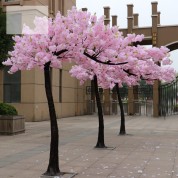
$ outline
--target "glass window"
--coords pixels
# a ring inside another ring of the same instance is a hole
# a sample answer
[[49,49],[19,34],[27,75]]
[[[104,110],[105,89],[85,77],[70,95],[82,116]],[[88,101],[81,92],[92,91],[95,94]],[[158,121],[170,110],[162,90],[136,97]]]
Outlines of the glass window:
[[4,68],[3,82],[4,80],[3,91],[3,98],[4,102],[9,103],[19,103],[21,100],[21,72],[19,71],[13,74],[10,74],[7,72],[9,68],[7,67]]
[[59,103],[62,103],[62,69],[60,69],[59,76],[60,74],[59,79]]
[[21,34],[22,32],[22,14],[20,13],[14,12],[16,13],[10,12],[6,14],[7,19],[6,24],[6,28],[7,34],[13,34],[11,35],[17,34]]

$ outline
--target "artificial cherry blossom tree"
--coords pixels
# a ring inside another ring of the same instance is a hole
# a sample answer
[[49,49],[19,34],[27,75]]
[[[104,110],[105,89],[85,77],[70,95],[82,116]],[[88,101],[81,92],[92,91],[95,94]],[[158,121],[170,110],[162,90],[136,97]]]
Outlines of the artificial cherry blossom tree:
[[[104,26],[104,16],[99,19],[94,15],[92,16],[86,12],[80,12],[80,15],[76,15],[75,10],[70,14],[73,19],[72,21],[76,24],[72,26],[71,31],[77,31],[80,37],[82,37],[76,46],[81,51],[79,55],[78,60],[74,61],[79,65],[72,68],[71,72],[72,76],[76,76],[82,83],[88,78],[93,79],[97,106],[98,110],[98,118],[99,122],[98,133],[98,138],[96,146],[98,148],[102,148],[106,147],[104,141],[104,126],[103,113],[99,95],[98,90],[98,83],[96,74],[99,73],[101,64],[120,65],[128,63],[121,60],[114,56],[117,56],[116,47],[118,43],[118,40],[121,34],[117,29],[117,27],[112,28]],[[87,26],[87,28],[81,32],[78,27],[81,22],[83,26]],[[86,20],[84,23],[82,19]],[[82,68],[83,72],[80,71]],[[80,18],[85,16],[85,18]],[[76,51],[78,50],[73,50]]]
[[[125,39],[116,27],[104,26],[103,17],[97,19],[97,17],[87,12],[79,11],[74,7],[65,18],[59,12],[54,19],[54,20],[46,18],[38,18],[34,21],[36,26],[34,31],[27,27],[24,28],[24,35],[14,37],[15,44],[13,51],[9,52],[10,57],[2,64],[11,66],[9,73],[14,73],[19,70],[30,70],[37,67],[44,71],[45,83],[45,89],[48,102],[51,128],[51,134],[50,155],[48,167],[45,175],[53,176],[58,175],[62,175],[59,168],[58,153],[58,130],[56,114],[53,99],[51,88],[50,74],[51,68],[61,68],[63,60],[64,61],[74,62],[76,65],[72,68],[70,73],[82,83],[88,79],[95,79],[95,90],[97,95],[97,86],[98,84],[104,88],[113,88],[117,82],[120,87],[125,80],[128,85],[131,85],[137,83],[141,76],[145,78],[150,77],[151,79],[160,78],[163,73],[156,72],[153,68],[153,64],[163,59],[168,51],[164,48],[154,48],[147,53],[142,47],[133,47],[130,45],[134,42],[140,41],[143,39],[143,35],[139,35],[129,34]],[[96,147],[102,148],[105,147],[104,140],[104,124],[101,107],[98,105],[100,111],[99,118],[99,124],[98,141]],[[173,72],[166,69],[167,75],[164,80],[168,80],[172,77],[169,73]],[[143,69],[140,67],[143,62],[146,67]],[[155,72],[151,74],[150,70]],[[43,28],[47,26],[47,29]],[[134,75],[129,75],[133,73]]]
[[[77,63],[83,62],[87,64],[88,58],[84,54],[83,41],[85,36],[90,30],[90,26],[93,26],[93,20],[96,16],[92,16],[88,13],[84,13],[73,8],[69,13],[68,17],[63,17],[59,12],[54,20],[45,18],[35,18],[35,29],[33,30],[26,26],[24,28],[22,36],[16,36],[12,39],[15,41],[14,50],[9,53],[10,57],[3,63],[4,65],[11,66],[9,73],[13,74],[19,70],[30,70],[37,67],[44,71],[45,85],[45,89],[48,102],[49,112],[50,116],[51,132],[51,136],[50,153],[49,164],[47,170],[44,174],[49,176],[58,175],[62,174],[59,168],[58,153],[58,129],[55,109],[53,99],[51,88],[50,72],[52,68],[62,68],[62,61],[73,61]],[[93,36],[90,40],[95,40]],[[47,29],[44,27],[48,27]],[[89,41],[86,43],[90,43]]]
[[45,84],[45,88],[48,104],[50,117],[51,133],[50,153],[49,162],[47,170],[43,175],[55,176],[63,174],[59,170],[58,149],[58,128],[55,108],[54,105],[53,96],[52,96],[50,71],[54,68],[61,68],[62,59],[67,59],[68,53],[68,41],[70,37],[70,33],[67,29],[62,16],[61,16],[59,12],[54,20],[46,18],[36,18],[34,22],[35,24],[35,29],[33,30],[26,26],[24,28],[22,36],[16,36],[13,38],[15,42],[14,49],[13,51],[9,52],[10,57],[3,64],[11,67],[9,71],[12,74],[19,70],[30,70],[37,67],[44,71]]
[[[119,135],[124,135],[126,134],[125,121],[125,117],[123,105],[120,93],[120,88],[119,90],[120,86],[119,88],[118,83],[116,83],[115,88],[117,94],[120,110],[121,119],[120,128]],[[167,75],[167,71],[169,74],[168,74],[170,78],[171,73],[172,74],[171,78],[167,79],[168,83],[169,82],[174,79],[175,75],[175,73],[172,68],[169,68],[169,67],[161,70],[163,71],[160,71],[160,75],[162,73],[163,78]],[[143,79],[148,82],[149,85],[150,83],[153,84],[154,82],[153,78],[150,78],[151,73],[150,75],[149,73],[145,79],[142,76],[141,79]],[[135,76],[136,76],[135,74],[131,73],[129,74]],[[141,65],[143,66],[140,66],[141,69],[144,65]],[[158,72],[159,70],[161,68],[158,68]],[[154,78],[157,79],[157,76]],[[152,72],[155,70],[151,71]],[[166,73],[163,72],[165,71]]]
[[[81,33],[82,37],[81,46],[81,50],[85,56],[93,61],[87,63],[82,60],[77,61],[78,66],[73,67],[71,71],[72,76],[78,78],[82,83],[88,79],[94,79],[94,83],[100,82],[98,84],[104,88],[112,88],[116,85],[118,96],[119,101],[119,91],[117,87],[118,85],[121,87],[123,82],[130,86],[139,84],[139,82],[142,78],[146,79],[148,83],[152,83],[156,79],[169,81],[173,80],[175,75],[175,71],[171,68],[162,68],[155,64],[163,60],[166,64],[170,61],[167,56],[169,50],[165,47],[158,48],[154,47],[154,48],[147,49],[142,46],[133,46],[132,43],[138,43],[142,41],[144,37],[143,35],[128,34],[125,39],[119,31],[117,27],[104,26],[103,17],[97,20],[96,16],[93,16],[89,29],[86,31]],[[98,140],[96,146],[97,147],[105,147],[104,140],[104,126],[101,102],[99,102],[99,95],[97,92],[95,86],[95,94],[98,95],[96,100],[98,108],[99,124]],[[125,134],[125,119],[123,109],[121,106],[121,121],[120,134]],[[101,66],[95,63],[109,65],[106,67],[97,67]],[[80,17],[75,18],[75,22],[80,21]],[[82,55],[80,59],[84,59]],[[123,65],[118,67],[117,66],[123,64]],[[109,71],[109,75],[107,74]]]

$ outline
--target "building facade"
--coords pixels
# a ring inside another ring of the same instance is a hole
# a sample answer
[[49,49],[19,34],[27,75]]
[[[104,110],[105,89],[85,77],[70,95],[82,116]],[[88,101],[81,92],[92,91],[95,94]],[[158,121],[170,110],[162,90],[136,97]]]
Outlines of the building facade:
[[[0,102],[10,103],[17,108],[19,115],[24,115],[27,121],[40,121],[49,119],[49,115],[47,101],[45,92],[43,71],[38,69],[34,69],[30,71],[20,71],[12,75],[7,73],[8,68],[4,68],[6,69],[0,71]],[[73,78],[69,75],[69,71],[72,65],[68,63],[64,64],[62,69],[52,69],[51,77],[52,81],[52,88],[57,118],[74,116],[87,114],[87,105],[86,85],[81,87],[77,80]],[[71,9],[72,6],[75,6],[75,0],[1,0],[0,5],[5,11],[8,6],[12,6],[16,5],[25,6],[48,6],[49,13],[48,15],[52,17],[59,11],[64,15],[66,14],[68,9]]]

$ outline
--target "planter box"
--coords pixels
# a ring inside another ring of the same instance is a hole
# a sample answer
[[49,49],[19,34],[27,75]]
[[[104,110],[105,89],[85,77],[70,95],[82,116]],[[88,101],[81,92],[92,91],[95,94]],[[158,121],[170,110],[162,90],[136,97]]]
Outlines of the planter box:
[[25,120],[24,116],[12,116],[0,115],[0,135],[12,135],[25,132]]

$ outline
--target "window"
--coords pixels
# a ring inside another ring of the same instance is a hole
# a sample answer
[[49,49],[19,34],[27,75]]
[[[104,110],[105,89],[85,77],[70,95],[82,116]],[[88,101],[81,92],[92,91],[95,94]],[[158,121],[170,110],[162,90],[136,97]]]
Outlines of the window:
[[7,34],[13,34],[11,35],[17,34],[21,34],[22,32],[22,14],[20,13],[7,13],[6,15],[7,19],[6,23],[7,31],[6,29]]
[[62,103],[62,69],[60,69],[59,74],[60,75],[59,78],[59,103]]
[[21,72],[19,71],[13,74],[9,74],[7,71],[10,69],[7,67],[5,67],[4,70],[3,81],[4,79],[3,92],[3,98],[4,102],[9,103],[19,103],[21,100]]
[[20,0],[2,0],[2,2],[4,5],[13,4],[20,4]]
[[22,0],[2,0],[2,5],[6,6],[7,5],[19,5],[21,1]]
[[2,0],[6,3],[17,2],[21,1],[19,0]]

